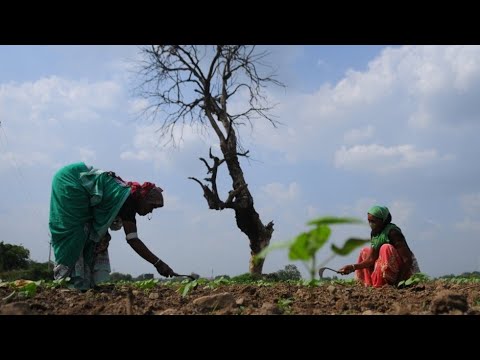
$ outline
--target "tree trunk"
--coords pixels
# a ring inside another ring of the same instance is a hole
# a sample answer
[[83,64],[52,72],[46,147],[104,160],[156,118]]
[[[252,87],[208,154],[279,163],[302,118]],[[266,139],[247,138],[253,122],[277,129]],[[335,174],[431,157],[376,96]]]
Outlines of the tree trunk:
[[273,223],[272,221],[265,225],[262,222],[259,215],[255,210],[253,198],[245,181],[236,150],[236,137],[232,130],[226,142],[221,142],[221,147],[230,176],[233,181],[233,189],[243,188],[236,197],[234,207],[237,226],[242,232],[246,234],[249,240],[251,253],[249,264],[249,273],[260,275],[263,269],[264,259],[255,261],[254,257],[269,245],[273,231]]

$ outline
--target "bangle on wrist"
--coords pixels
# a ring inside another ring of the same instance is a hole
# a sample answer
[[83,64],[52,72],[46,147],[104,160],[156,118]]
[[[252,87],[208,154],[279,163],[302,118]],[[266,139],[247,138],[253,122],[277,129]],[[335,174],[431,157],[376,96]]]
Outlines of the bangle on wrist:
[[353,267],[353,271],[355,271],[356,270],[355,265],[354,263],[352,266]]
[[157,261],[152,265],[156,267],[157,264],[161,261],[160,258],[157,258]]

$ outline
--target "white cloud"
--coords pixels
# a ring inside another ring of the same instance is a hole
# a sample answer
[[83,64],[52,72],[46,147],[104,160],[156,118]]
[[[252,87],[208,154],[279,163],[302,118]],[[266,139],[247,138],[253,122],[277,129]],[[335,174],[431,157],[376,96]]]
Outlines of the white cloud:
[[294,201],[298,199],[300,192],[300,186],[295,182],[291,182],[288,186],[280,183],[271,183],[261,187],[265,194],[269,197],[271,202],[278,203],[284,203]]
[[140,150],[136,152],[127,151],[120,153],[120,159],[125,160],[152,161],[154,165],[157,170],[163,167],[170,167],[172,164],[171,160],[167,154],[163,152],[158,149],[152,149],[150,150]]
[[367,213],[369,208],[376,204],[377,204],[377,199],[367,197],[363,197],[358,199],[352,204],[347,205],[342,207],[342,215],[348,216],[352,216],[357,217],[363,220],[367,218]]
[[[19,83],[12,82],[0,84],[0,107],[1,131],[3,152],[0,156],[0,171],[11,168],[16,164],[21,167],[42,166],[46,165],[52,167],[59,161],[60,154],[69,159],[78,159],[77,155],[86,160],[95,159],[94,150],[90,147],[77,146],[76,140],[83,138],[85,142],[93,141],[95,135],[101,133],[100,127],[104,122],[100,112],[116,110],[122,94],[122,89],[120,85],[112,81],[93,82],[84,80],[80,81],[69,80],[54,76],[50,76],[34,81]],[[98,120],[94,125],[84,125],[91,120]]]
[[79,147],[78,150],[80,160],[86,163],[90,163],[95,160],[96,160],[96,155],[95,151],[87,147]]
[[146,99],[142,99],[138,98],[136,99],[130,100],[128,101],[129,105],[129,112],[135,115],[137,115],[139,114],[146,109],[149,104],[149,101]]
[[451,70],[454,75],[453,83],[455,88],[465,92],[473,83],[479,79],[480,75],[480,46],[453,46],[447,48],[445,51],[445,55],[446,61],[450,64]]
[[116,105],[118,98],[121,94],[122,90],[120,85],[112,81],[103,81],[99,82],[75,81],[68,80],[55,76],[43,78],[33,82],[27,82],[19,84],[14,83],[0,84],[0,99],[20,105],[29,104],[32,114],[43,113],[50,113],[52,106],[56,106],[73,111],[80,111],[86,109],[95,110],[110,109]]
[[357,129],[352,129],[348,131],[344,134],[344,141],[347,143],[357,143],[365,140],[371,138],[374,133],[374,127],[370,125],[367,125],[369,126],[363,128]]
[[408,223],[414,211],[414,205],[412,202],[404,200],[395,200],[389,205],[387,205],[392,215],[393,223],[395,223],[402,227],[402,224]]
[[[405,46],[396,48],[386,48],[369,63],[365,71],[350,69],[337,84],[320,84],[318,91],[309,94],[289,93],[283,98],[277,92],[275,102],[282,104],[274,111],[282,116],[278,119],[286,125],[275,130],[266,125],[257,126],[254,136],[255,143],[279,152],[290,162],[309,161],[315,158],[329,158],[342,138],[348,144],[354,144],[367,139],[373,143],[382,143],[387,147],[395,148],[397,144],[411,144],[419,148],[421,140],[411,138],[417,136],[439,136],[436,142],[454,141],[451,131],[461,124],[478,127],[479,110],[476,95],[480,88],[480,46]],[[437,156],[427,150],[417,154],[428,158]],[[435,131],[448,127],[440,136]],[[423,133],[412,133],[412,128]]]
[[0,173],[11,169],[15,169],[17,170],[24,167],[41,166],[52,166],[54,163],[49,155],[41,152],[33,152],[17,154],[12,152],[0,153]]
[[419,109],[411,115],[408,121],[408,123],[411,127],[415,128],[424,129],[428,127],[432,124],[432,117],[430,113],[429,113],[424,109]]
[[390,147],[385,147],[381,145],[373,144],[369,145],[358,145],[348,148],[342,145],[341,149],[336,151],[334,157],[334,161],[335,167],[350,170],[358,170],[383,174],[403,169],[420,167],[428,165],[435,161],[440,160],[435,149],[418,151],[414,145],[402,145]]
[[378,58],[370,63],[368,71],[362,73],[351,69],[347,71],[346,76],[333,88],[332,99],[338,106],[345,107],[361,104],[369,104],[380,101],[384,97],[388,95],[391,91],[391,86],[395,78],[395,74],[387,62],[382,61],[382,58]]
[[[172,144],[168,142],[170,138],[170,133],[163,137],[159,131],[161,124],[144,125],[137,126],[133,140],[133,150],[126,150],[119,155],[122,160],[130,160],[149,161],[153,162],[156,168],[167,167],[171,167],[178,156],[184,156],[193,152],[197,154],[199,150],[195,148],[203,145],[216,143],[208,140],[208,135],[201,134],[201,129],[187,125],[177,125],[173,131],[173,136],[175,140],[175,149],[170,146]],[[212,145],[212,152],[216,147]]]

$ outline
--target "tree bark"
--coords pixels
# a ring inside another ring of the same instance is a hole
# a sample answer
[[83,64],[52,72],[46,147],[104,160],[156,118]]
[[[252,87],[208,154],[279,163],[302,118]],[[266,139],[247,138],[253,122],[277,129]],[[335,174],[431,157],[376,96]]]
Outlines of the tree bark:
[[231,128],[230,133],[225,142],[221,142],[221,148],[231,179],[233,180],[232,185],[233,189],[241,189],[235,200],[235,206],[234,206],[236,222],[239,229],[246,234],[249,240],[250,251],[249,272],[252,274],[261,274],[263,269],[264,259],[255,260],[256,255],[269,245],[273,231],[273,221],[264,226],[254,206],[254,201],[246,183],[236,150],[237,147],[235,134]]

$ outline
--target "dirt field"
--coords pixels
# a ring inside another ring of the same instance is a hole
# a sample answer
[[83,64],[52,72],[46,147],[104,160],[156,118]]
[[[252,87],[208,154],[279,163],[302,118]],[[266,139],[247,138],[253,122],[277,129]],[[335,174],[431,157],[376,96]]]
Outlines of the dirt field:
[[207,289],[201,285],[190,291],[186,297],[182,297],[175,286],[158,285],[151,290],[140,290],[132,285],[124,285],[120,286],[106,285],[97,290],[82,292],[61,288],[51,289],[39,287],[34,297],[22,299],[12,297],[5,299],[13,290],[6,288],[0,288],[0,314],[77,315],[127,314],[138,315],[181,315],[198,314],[221,315],[272,315],[277,314],[290,315],[339,315],[343,314],[368,315],[380,314],[399,315],[411,314],[422,315],[438,314],[469,315],[480,315],[480,284],[454,284],[437,281],[429,281],[410,288],[402,289],[387,287],[381,289],[367,288],[360,285],[329,283],[313,288],[282,283],[276,283],[271,286],[260,286],[237,284],[220,286],[214,289]]

